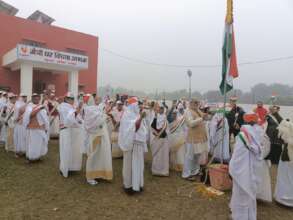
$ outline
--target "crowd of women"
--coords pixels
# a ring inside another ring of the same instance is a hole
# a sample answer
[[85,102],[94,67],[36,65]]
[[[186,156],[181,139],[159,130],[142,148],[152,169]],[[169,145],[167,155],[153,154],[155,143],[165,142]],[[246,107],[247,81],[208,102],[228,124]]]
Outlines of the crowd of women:
[[106,97],[102,99],[97,96],[89,94],[81,94],[77,98],[70,92],[57,99],[53,91],[49,91],[43,95],[33,94],[29,102],[25,94],[16,95],[12,93],[0,92],[1,142],[5,145],[5,150],[14,152],[17,158],[24,156],[29,163],[37,162],[48,153],[48,142],[51,136],[59,136],[60,167],[60,174],[67,178],[74,171],[81,171],[83,154],[87,155],[86,164],[86,179],[89,184],[96,185],[99,179],[112,180],[113,176],[112,158],[123,158],[123,185],[126,193],[131,194],[142,192],[144,185],[144,173],[145,153],[150,150],[152,161],[151,171],[154,176],[169,176],[170,170],[181,173],[182,178],[192,181],[200,180],[206,170],[206,165],[210,159],[216,163],[222,163],[229,164],[230,173],[233,179],[233,191],[230,206],[232,213],[233,219],[256,219],[256,198],[272,202],[270,164],[279,164],[275,196],[276,201],[287,206],[293,206],[293,165],[291,161],[293,157],[293,124],[288,120],[283,120],[279,113],[280,107],[271,105],[268,112],[260,101],[254,111],[246,113],[238,104],[236,97],[231,97],[228,107],[224,108],[206,106],[196,99],[186,100],[174,100],[169,107],[165,102],[150,101],[146,99],[140,100],[136,97],[124,97],[117,96],[115,100]]

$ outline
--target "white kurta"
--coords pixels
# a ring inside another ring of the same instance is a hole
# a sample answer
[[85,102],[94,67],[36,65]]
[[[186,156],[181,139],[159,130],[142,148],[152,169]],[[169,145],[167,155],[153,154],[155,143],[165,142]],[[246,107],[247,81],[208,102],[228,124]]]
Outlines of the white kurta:
[[60,118],[60,127],[61,125],[60,132],[59,142],[60,152],[60,165],[59,167],[64,177],[68,177],[68,171],[77,171],[81,170],[82,164],[82,159],[81,146],[84,146],[83,134],[81,134],[81,123],[82,125],[81,119],[75,116],[75,108],[71,105],[67,103],[62,103],[58,106],[58,110]]
[[30,121],[30,117],[33,109],[36,105],[32,104],[30,104],[26,107],[26,111],[25,111],[23,120],[23,124],[27,129],[27,145],[26,156],[28,160],[37,160],[46,155],[48,151],[49,129],[49,120],[47,112],[44,108],[37,113],[36,117],[38,122],[40,126],[44,126],[45,129],[32,129],[28,128],[27,127]]

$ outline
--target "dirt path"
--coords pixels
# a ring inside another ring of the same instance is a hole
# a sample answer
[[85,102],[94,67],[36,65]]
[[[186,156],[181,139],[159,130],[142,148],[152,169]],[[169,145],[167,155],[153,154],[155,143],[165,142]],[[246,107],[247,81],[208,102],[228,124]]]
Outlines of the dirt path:
[[[95,186],[86,185],[84,171],[75,174],[66,179],[60,176],[58,172],[58,161],[59,157],[57,141],[54,141],[50,144],[48,156],[40,163],[30,165],[26,164],[25,159],[17,159],[11,154],[5,153],[4,149],[0,147],[0,219],[42,219],[46,220],[59,219],[72,219],[83,220],[100,219],[98,220],[121,219],[128,220],[137,219],[144,220],[151,219],[158,220],[162,219],[175,220],[187,220],[191,219],[210,220],[227,220],[229,215],[228,205],[230,196],[229,194],[217,198],[209,199],[203,197],[197,193],[193,193],[191,198],[187,196],[191,191],[193,187],[192,183],[182,180],[179,174],[174,173],[168,178],[153,177],[150,173],[150,161],[146,162],[145,181],[145,191],[140,195],[129,197],[122,190],[122,181],[121,176],[122,160],[113,160],[115,179],[110,183],[106,182],[102,182]],[[258,220],[293,220],[293,209],[289,209],[278,205],[276,203],[270,204],[258,203]],[[178,189],[181,189],[181,193],[177,193]]]

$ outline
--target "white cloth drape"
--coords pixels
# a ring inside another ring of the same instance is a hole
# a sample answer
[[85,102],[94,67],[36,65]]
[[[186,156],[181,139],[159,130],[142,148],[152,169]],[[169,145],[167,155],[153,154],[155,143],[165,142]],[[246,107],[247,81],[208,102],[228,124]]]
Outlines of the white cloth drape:
[[230,174],[233,179],[233,190],[230,205],[233,220],[256,220],[257,212],[256,202],[257,186],[258,180],[257,178],[256,167],[260,166],[261,156],[261,146],[259,134],[257,131],[256,124],[254,127],[249,125],[245,125],[241,127],[251,136],[251,141],[245,145],[238,135],[236,138],[236,142],[234,151],[230,162],[229,169]]
[[88,180],[91,180],[99,178],[107,180],[112,180],[113,176],[112,167],[112,163],[111,146],[109,134],[108,132],[106,119],[107,117],[104,112],[99,110],[98,106],[92,106],[85,109],[84,124],[85,130],[89,138],[89,143],[88,156],[86,164],[86,176]]

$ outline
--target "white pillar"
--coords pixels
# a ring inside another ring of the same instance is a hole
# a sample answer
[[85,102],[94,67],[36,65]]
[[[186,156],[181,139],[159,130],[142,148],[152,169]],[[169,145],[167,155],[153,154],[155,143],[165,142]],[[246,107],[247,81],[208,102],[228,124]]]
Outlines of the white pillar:
[[31,97],[32,93],[33,77],[33,68],[32,64],[28,64],[22,63],[20,67],[20,93],[24,93],[25,94],[29,97]]
[[68,75],[68,91],[73,93],[76,98],[78,95],[78,71],[71,71],[73,72],[69,72]]

